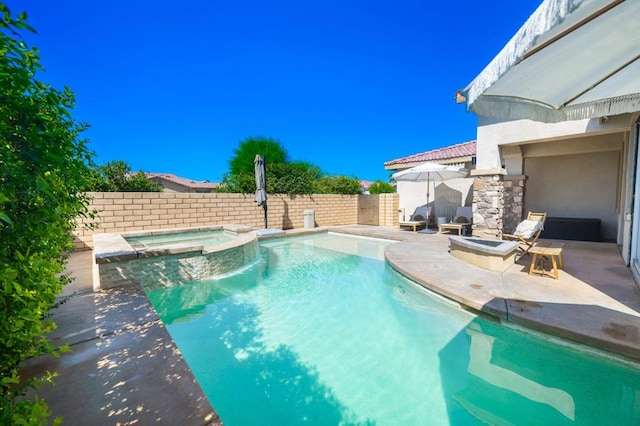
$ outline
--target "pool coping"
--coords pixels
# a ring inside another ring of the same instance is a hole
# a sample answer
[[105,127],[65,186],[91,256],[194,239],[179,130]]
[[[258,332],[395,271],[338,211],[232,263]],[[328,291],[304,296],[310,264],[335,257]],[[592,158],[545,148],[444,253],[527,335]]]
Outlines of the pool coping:
[[[187,228],[156,229],[145,231],[117,232],[107,233],[97,233],[93,235],[94,245],[93,253],[96,263],[101,264],[135,259],[141,257],[149,257],[201,251],[210,252],[227,249],[236,245],[239,238],[241,243],[256,237],[251,232],[253,228],[241,225],[214,225],[201,227]],[[218,230],[229,231],[237,234],[238,238],[215,246],[207,250],[201,244],[183,243],[168,244],[157,248],[144,248],[136,249],[126,241],[126,237],[133,237],[177,234],[183,232],[197,232],[216,231]]]

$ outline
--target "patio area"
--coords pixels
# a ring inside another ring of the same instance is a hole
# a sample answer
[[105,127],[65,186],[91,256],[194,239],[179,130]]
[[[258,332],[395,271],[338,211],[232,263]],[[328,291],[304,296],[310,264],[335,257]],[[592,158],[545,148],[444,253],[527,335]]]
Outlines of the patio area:
[[[76,279],[63,293],[72,297],[52,314],[59,328],[50,337],[55,344],[69,343],[71,351],[57,359],[46,357],[33,360],[26,365],[27,372],[57,371],[56,386],[43,385],[38,394],[48,402],[54,417],[63,416],[66,424],[128,424],[153,422],[165,424],[201,425],[221,423],[171,338],[140,288],[120,288],[93,293],[91,251],[77,251],[72,256],[68,268]],[[524,327],[583,344],[590,350],[602,351],[626,361],[640,362],[640,293],[615,244],[565,241],[564,268],[560,270],[558,280],[545,276],[529,276],[530,255],[503,273],[491,272],[467,264],[448,254],[449,242],[447,234],[424,234],[398,230],[394,227],[362,226],[343,226],[310,230],[300,229],[286,232],[292,234],[328,230],[356,235],[399,240],[385,250],[387,259],[396,269],[425,287],[460,303],[463,308],[500,319],[504,324]]]

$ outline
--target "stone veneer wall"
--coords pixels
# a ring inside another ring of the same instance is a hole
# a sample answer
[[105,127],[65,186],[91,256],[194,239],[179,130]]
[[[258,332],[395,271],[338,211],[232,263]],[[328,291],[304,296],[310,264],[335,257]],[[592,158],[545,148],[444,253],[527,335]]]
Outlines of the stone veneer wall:
[[514,231],[517,226],[524,218],[525,209],[524,208],[524,200],[526,181],[526,176],[504,176],[504,202],[503,225],[503,232],[510,233]]
[[[74,247],[79,248],[92,248],[92,236],[94,232],[105,233],[229,224],[245,225],[261,229],[264,225],[264,213],[262,208],[256,206],[252,194],[238,194],[216,193],[205,194],[193,193],[137,192],[89,193],[93,200],[88,209],[98,211],[99,227],[93,231],[84,228],[85,218],[78,218],[79,225],[73,234],[75,238]],[[316,226],[352,225],[358,223],[358,195],[315,194],[306,196],[269,195],[268,204],[268,227],[283,229],[303,228],[304,224],[304,210],[314,210]],[[396,226],[398,222],[397,214],[398,194],[380,194],[379,211],[379,226]]]
[[503,176],[499,174],[493,174],[489,175],[475,176],[473,187],[473,214],[472,235],[476,237],[490,239],[501,239],[503,229],[504,207],[504,196],[505,194]]

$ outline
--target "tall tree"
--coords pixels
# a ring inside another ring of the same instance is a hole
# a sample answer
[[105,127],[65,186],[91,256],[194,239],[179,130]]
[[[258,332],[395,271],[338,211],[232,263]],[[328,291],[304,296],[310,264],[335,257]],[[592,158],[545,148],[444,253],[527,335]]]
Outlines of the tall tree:
[[234,155],[229,163],[229,175],[239,175],[247,173],[254,174],[254,159],[257,153],[265,157],[267,164],[274,163],[284,163],[288,162],[288,154],[280,142],[276,139],[259,136],[247,138],[240,142],[238,148],[234,150]]
[[267,193],[294,195],[320,193],[361,194],[360,184],[357,179],[340,176],[325,176],[319,167],[309,162],[303,161],[289,161],[286,151],[278,140],[264,137],[249,137],[239,143],[238,147],[234,152],[234,156],[230,161],[230,171],[223,178],[217,192],[238,193],[250,193],[255,191],[254,164],[255,155],[260,154],[266,158]]
[[90,216],[87,208],[89,201],[83,192],[91,173],[89,166],[91,155],[80,135],[85,128],[70,117],[75,98],[69,89],[57,90],[37,80],[35,75],[41,68],[37,49],[28,47],[20,35],[21,31],[34,31],[26,22],[25,12],[13,17],[5,4],[0,2],[0,142],[0,255],[0,424],[45,424],[49,415],[44,401],[26,399],[26,388],[33,388],[51,375],[25,381],[20,376],[19,364],[31,357],[59,352],[47,340],[45,336],[55,325],[44,316],[57,302],[57,296],[70,279],[64,272],[68,252],[72,249],[71,231],[76,227],[76,218],[81,215]]

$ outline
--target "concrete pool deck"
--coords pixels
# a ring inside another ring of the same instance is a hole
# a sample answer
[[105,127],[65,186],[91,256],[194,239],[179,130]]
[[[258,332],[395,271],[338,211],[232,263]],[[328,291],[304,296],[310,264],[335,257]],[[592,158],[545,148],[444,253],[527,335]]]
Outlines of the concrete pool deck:
[[[27,375],[47,370],[57,371],[56,386],[44,385],[37,394],[46,400],[54,417],[63,415],[65,424],[148,424],[215,425],[222,424],[140,287],[126,287],[94,292],[92,280],[92,251],[79,251],[72,254],[68,268],[76,280],[64,290],[63,296],[72,296],[51,315],[59,327],[49,337],[54,344],[69,343],[71,351],[58,358],[44,357],[32,360],[25,365]],[[448,253],[449,243],[447,234],[421,234],[390,227],[362,226],[344,226],[309,230],[302,229],[287,231],[289,235],[327,230],[357,235],[398,240],[386,250],[387,260],[399,271],[426,287],[456,301],[471,310],[498,318],[503,321],[564,338],[622,357],[640,362],[640,293],[615,244],[565,241],[564,266],[558,280],[549,277],[528,275],[529,256],[502,273],[480,269],[455,258]]]

